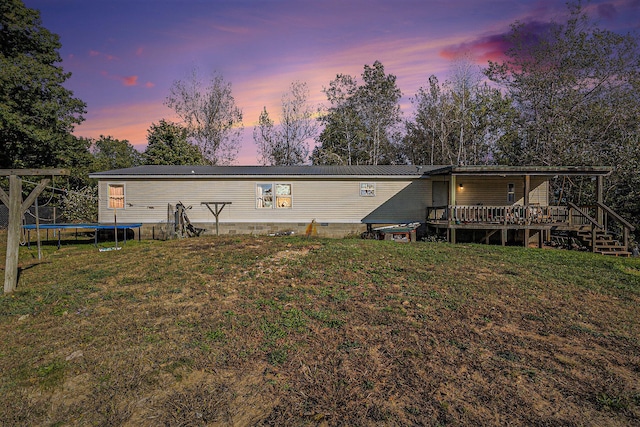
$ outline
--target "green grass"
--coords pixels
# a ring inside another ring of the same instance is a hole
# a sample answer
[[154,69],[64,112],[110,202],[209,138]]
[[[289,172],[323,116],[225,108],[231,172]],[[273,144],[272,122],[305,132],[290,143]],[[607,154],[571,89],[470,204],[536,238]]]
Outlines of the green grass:
[[121,251],[99,252],[91,243],[44,248],[44,260],[39,263],[33,249],[20,248],[21,277],[16,293],[0,296],[0,390],[3,396],[0,419],[4,425],[204,425],[203,416],[214,425],[522,425],[632,425],[640,419],[640,387],[637,364],[640,354],[640,260],[607,258],[583,252],[437,243],[398,244],[391,241],[240,237],[207,237],[167,242],[129,241]]

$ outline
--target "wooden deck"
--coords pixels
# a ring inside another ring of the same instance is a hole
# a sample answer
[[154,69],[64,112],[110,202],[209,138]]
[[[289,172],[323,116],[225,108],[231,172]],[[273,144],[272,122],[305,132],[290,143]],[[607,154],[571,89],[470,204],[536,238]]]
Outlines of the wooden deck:
[[551,241],[551,231],[561,231],[575,234],[588,244],[591,251],[609,254],[627,254],[628,234],[633,228],[623,220],[623,234],[620,245],[614,249],[610,249],[613,245],[611,237],[607,237],[610,219],[620,221],[619,217],[605,205],[580,207],[571,204],[567,206],[511,205],[505,206],[463,205],[428,207],[427,211],[426,226],[437,231],[446,230],[447,241],[457,243],[457,237],[461,235],[471,236],[471,241],[487,243],[499,236],[502,245],[518,242],[526,246],[535,243],[541,248],[545,241]]

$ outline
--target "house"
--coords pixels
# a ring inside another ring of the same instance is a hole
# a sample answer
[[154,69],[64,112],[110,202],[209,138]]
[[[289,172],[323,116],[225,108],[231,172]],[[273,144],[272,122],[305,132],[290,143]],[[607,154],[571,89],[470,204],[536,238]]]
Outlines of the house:
[[[191,225],[223,234],[267,234],[287,231],[302,234],[314,219],[320,236],[334,237],[358,234],[377,225],[419,222],[432,232],[439,232],[451,242],[472,241],[528,244],[548,240],[552,231],[587,231],[593,243],[598,238],[597,233],[606,231],[605,223],[620,223],[627,239],[632,226],[602,203],[603,178],[612,171],[607,167],[517,167],[495,166],[422,166],[400,165],[370,166],[165,166],[149,165],[90,174],[99,182],[99,223],[125,222],[142,223],[145,235],[168,233],[175,220],[176,206],[184,206]],[[593,208],[582,208],[569,203],[564,206],[550,206],[550,179],[559,176],[584,176],[593,178],[598,204]]]

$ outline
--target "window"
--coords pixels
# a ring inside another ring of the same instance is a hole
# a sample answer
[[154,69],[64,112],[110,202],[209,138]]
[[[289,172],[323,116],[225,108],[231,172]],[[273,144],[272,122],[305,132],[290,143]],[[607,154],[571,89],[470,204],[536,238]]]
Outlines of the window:
[[510,203],[514,203],[515,201],[515,184],[511,183],[508,184],[507,202]]
[[256,198],[257,202],[256,207],[260,209],[263,208],[267,208],[271,209],[273,206],[273,188],[272,184],[257,184],[256,191]]
[[281,184],[261,183],[256,185],[256,209],[291,208],[292,206],[292,184]]
[[108,207],[112,209],[123,209],[125,206],[125,193],[123,184],[108,184]]
[[291,208],[292,204],[291,189],[291,184],[276,184],[276,208]]
[[363,197],[374,197],[376,192],[376,184],[374,183],[360,183],[360,196]]

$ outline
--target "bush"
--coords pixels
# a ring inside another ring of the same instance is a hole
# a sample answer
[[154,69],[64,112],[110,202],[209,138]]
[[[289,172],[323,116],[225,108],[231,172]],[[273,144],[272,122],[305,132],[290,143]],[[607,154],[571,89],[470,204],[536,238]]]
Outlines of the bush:
[[61,201],[64,217],[69,222],[93,222],[97,221],[98,211],[98,202],[97,187],[88,186],[78,190],[70,190],[66,192]]

